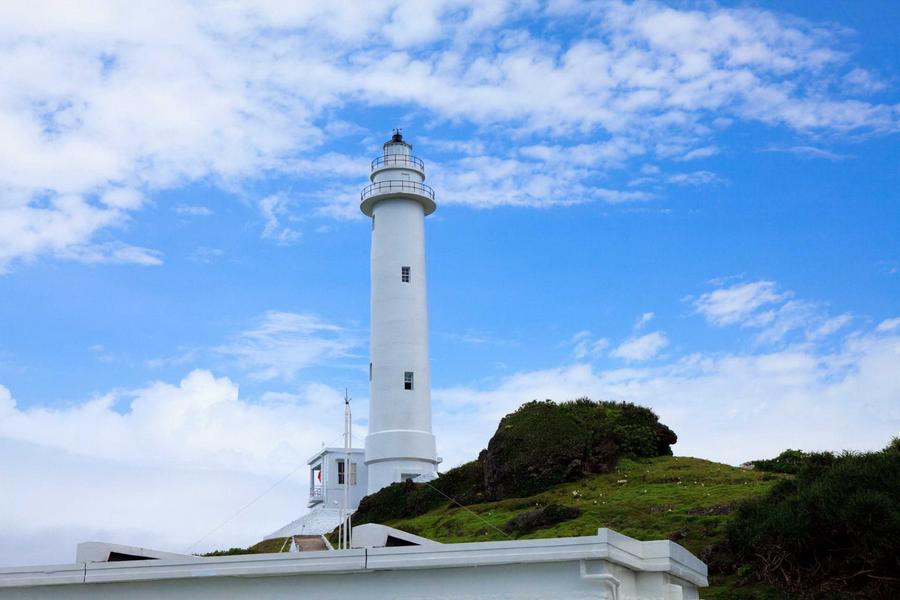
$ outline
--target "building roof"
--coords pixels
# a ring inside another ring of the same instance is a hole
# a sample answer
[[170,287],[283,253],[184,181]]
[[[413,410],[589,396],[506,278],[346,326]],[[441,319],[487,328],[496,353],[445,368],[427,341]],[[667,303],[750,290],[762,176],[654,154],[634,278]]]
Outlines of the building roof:
[[[307,464],[310,465],[316,461],[326,453],[333,454],[346,454],[346,449],[342,447],[323,447],[308,459]],[[349,452],[353,455],[360,454],[364,454],[365,450],[362,448],[351,448]]]

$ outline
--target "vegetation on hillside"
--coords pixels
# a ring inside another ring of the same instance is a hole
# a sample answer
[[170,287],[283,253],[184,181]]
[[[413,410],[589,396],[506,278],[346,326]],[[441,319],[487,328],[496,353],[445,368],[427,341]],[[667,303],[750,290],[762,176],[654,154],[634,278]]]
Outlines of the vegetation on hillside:
[[797,476],[781,482],[767,495],[742,504],[728,528],[728,542],[722,550],[722,559],[729,559],[752,579],[777,585],[804,598],[821,596],[895,599],[900,596],[900,477],[900,442],[896,439],[885,451],[859,454],[847,453],[837,456],[828,453],[800,455],[784,453],[763,467],[793,470]]
[[218,550],[206,553],[200,555],[206,557],[254,554],[276,553],[287,551],[291,545],[288,537],[277,538],[267,539],[245,548],[241,547],[233,547],[226,550]]
[[[717,553],[727,541],[727,527],[739,505],[749,500],[766,496],[779,482],[791,476],[742,469],[695,458],[664,456],[650,459],[623,459],[611,473],[591,476],[579,481],[559,485],[533,496],[485,502],[460,507],[446,500],[439,506],[423,514],[381,521],[387,525],[446,543],[595,535],[599,527],[607,527],[641,540],[672,539],[711,564],[711,587],[702,592],[706,600],[763,599],[781,600],[787,597],[771,586],[733,575],[735,567],[728,563],[725,571],[718,569]],[[518,526],[523,516],[548,506],[558,516],[562,507],[577,509],[581,514],[531,528]],[[411,493],[415,486],[408,486],[406,490]]]
[[572,402],[532,401],[502,419],[489,443],[476,460],[451,470],[427,485],[397,483],[363,499],[354,517],[354,523],[382,522],[419,515],[447,503],[449,498],[463,505],[508,498],[530,496],[562,483],[580,480],[590,475],[611,472],[622,457],[637,458],[671,455],[671,445],[678,441],[675,433],[659,421],[657,416],[649,409],[628,403],[598,402],[583,398]]

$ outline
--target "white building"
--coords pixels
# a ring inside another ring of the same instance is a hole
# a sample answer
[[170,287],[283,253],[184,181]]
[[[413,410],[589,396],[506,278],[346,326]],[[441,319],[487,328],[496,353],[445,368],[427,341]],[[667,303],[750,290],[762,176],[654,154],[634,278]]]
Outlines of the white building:
[[397,131],[383,147],[383,154],[371,163],[370,184],[361,192],[361,211],[372,219],[371,272],[370,414],[368,435],[365,441],[365,460],[368,470],[368,492],[373,493],[392,483],[412,479],[426,481],[436,477],[437,457],[435,439],[432,433],[425,249],[425,217],[436,210],[433,190],[425,184],[424,162],[411,154],[412,148]]
[[[347,509],[350,513],[357,508],[361,499],[366,495],[367,485],[367,470],[364,464],[364,449],[355,448],[350,450],[350,469],[345,469],[347,449],[335,447],[324,447],[307,461],[309,468],[309,498],[307,506],[311,509],[308,513],[267,535],[264,539],[282,538],[289,536],[317,536],[331,532],[343,521],[345,492],[348,496]],[[345,491],[345,485],[350,487]]]

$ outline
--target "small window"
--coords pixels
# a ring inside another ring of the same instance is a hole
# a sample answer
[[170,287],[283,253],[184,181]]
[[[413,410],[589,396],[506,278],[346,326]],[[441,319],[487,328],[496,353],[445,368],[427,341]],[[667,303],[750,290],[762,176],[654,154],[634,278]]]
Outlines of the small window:
[[[345,481],[345,461],[342,459],[338,459],[337,462],[338,485],[344,485]],[[350,466],[350,472],[349,485],[357,485],[357,463],[351,461]]]
[[414,380],[414,376],[413,372],[404,372],[404,390],[413,390]]
[[371,228],[373,232],[375,228],[375,216],[373,215],[371,219]]
[[408,266],[402,266],[401,269],[401,281],[404,282],[408,283],[410,280],[410,267]]
[[373,364],[371,361],[369,364],[369,381],[372,381],[373,375]]

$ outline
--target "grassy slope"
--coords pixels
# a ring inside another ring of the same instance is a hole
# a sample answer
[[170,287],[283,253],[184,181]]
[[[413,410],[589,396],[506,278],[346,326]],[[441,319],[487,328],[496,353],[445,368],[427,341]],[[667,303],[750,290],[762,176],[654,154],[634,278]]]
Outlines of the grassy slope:
[[[639,461],[622,460],[614,473],[596,476],[574,483],[561,485],[535,496],[473,505],[463,508],[446,506],[414,518],[392,521],[384,524],[446,543],[509,539],[502,526],[513,516],[538,506],[554,503],[579,507],[583,512],[580,517],[551,527],[521,535],[517,539],[594,535],[599,527],[607,527],[641,540],[672,539],[701,557],[709,547],[723,540],[730,509],[736,503],[768,492],[781,476],[746,470],[695,458],[679,457],[661,457]],[[704,598],[742,598],[749,590],[736,594],[734,578],[713,578],[710,589],[703,593]],[[776,597],[756,588],[754,598]]]

